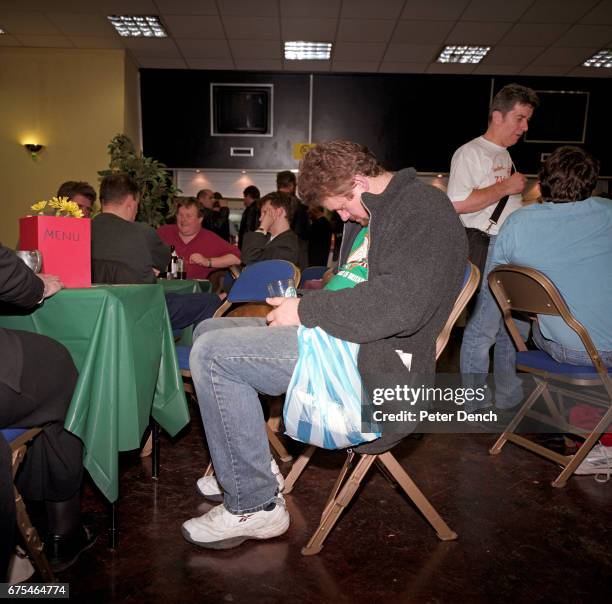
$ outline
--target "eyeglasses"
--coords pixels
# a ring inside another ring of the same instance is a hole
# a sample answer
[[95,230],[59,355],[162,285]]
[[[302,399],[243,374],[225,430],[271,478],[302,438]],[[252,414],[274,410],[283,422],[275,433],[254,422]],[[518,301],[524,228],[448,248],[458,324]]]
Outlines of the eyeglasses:
[[84,217],[88,217],[91,216],[92,211],[92,207],[90,206],[80,205],[79,203],[78,207],[80,208],[83,213]]

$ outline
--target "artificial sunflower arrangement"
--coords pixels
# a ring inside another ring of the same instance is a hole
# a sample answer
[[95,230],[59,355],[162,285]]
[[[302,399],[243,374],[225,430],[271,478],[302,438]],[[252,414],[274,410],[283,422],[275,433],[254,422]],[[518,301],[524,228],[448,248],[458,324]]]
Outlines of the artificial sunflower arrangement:
[[75,202],[70,201],[68,197],[54,197],[51,199],[38,202],[32,205],[31,208],[37,215],[45,216],[59,216],[81,218],[83,217],[83,212]]

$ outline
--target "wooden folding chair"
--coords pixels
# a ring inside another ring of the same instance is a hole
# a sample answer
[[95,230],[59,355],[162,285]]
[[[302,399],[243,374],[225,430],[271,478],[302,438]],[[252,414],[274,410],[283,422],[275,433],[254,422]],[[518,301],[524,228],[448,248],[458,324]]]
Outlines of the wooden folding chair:
[[[458,536],[448,526],[389,450],[379,454],[361,454],[349,449],[347,453],[347,459],[336,481],[323,511],[319,525],[305,547],[301,550],[303,555],[313,555],[320,552],[327,537],[343,511],[352,499],[374,461],[381,471],[395,480],[404,492],[413,502],[434,529],[441,540],[454,540]],[[453,326],[477,288],[479,280],[479,271],[475,266],[468,262],[461,291],[445,324],[436,341],[436,358],[439,358],[447,343]],[[292,490],[298,477],[306,466],[315,450],[315,446],[308,446],[302,455],[296,460],[290,473],[286,478],[284,494]],[[357,454],[359,458],[354,468],[350,474],[349,472]]]
[[[513,265],[500,265],[489,274],[489,285],[502,311],[504,319],[518,352],[516,364],[516,369],[533,375],[536,386],[516,414],[508,426],[490,450],[490,455],[498,454],[507,441],[513,442],[563,466],[563,470],[551,484],[555,487],[563,487],[571,475],[584,459],[612,420],[612,381],[609,370],[604,365],[585,327],[574,317],[554,284],[542,273],[532,268]],[[537,315],[559,316],[579,337],[592,361],[592,365],[582,366],[559,363],[542,350],[528,350],[517,328],[512,315],[513,311],[528,314],[532,320],[537,320]],[[575,455],[561,455],[514,432],[526,416],[555,427],[559,432],[574,434],[585,438],[585,442]],[[565,396],[573,399],[577,398],[605,408],[607,412],[590,432],[572,425],[566,420]],[[544,399],[548,413],[541,413],[532,408],[540,396]],[[552,397],[557,394],[557,401]]]
[[[53,572],[43,549],[43,545],[36,530],[32,524],[28,515],[22,498],[16,486],[14,487],[16,514],[18,527],[28,554],[35,568],[46,583],[56,581]],[[32,440],[41,432],[41,428],[23,429],[2,429],[0,438],[4,438],[8,441],[12,454],[12,466],[13,478],[17,473],[18,469],[26,453],[28,443]]]

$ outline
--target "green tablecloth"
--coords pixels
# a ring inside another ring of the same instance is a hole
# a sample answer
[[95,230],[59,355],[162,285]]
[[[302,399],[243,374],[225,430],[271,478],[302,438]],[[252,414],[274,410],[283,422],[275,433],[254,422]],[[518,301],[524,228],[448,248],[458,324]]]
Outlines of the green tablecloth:
[[211,291],[211,282],[207,280],[176,280],[158,279],[157,283],[161,285],[167,293],[198,293],[203,292],[203,293]]
[[103,494],[112,502],[118,498],[118,452],[138,448],[150,415],[172,436],[189,422],[189,414],[178,367],[175,348],[162,287],[151,285],[105,286],[62,290],[29,315],[0,315],[0,326],[40,333],[58,340],[69,350],[79,371],[79,378],[65,422],[66,428],[81,438],[85,444],[84,465]]

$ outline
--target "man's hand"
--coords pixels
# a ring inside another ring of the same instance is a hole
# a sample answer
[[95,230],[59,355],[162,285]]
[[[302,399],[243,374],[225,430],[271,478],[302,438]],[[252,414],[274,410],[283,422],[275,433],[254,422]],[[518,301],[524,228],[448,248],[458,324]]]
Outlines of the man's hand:
[[54,275],[42,274],[42,273],[37,275],[44,283],[43,300],[53,295],[63,288],[64,286],[59,277]]
[[298,307],[300,302],[299,298],[295,298],[274,297],[265,299],[269,305],[276,307],[274,310],[270,311],[266,317],[269,326],[299,326],[301,323],[298,312]]
[[208,259],[203,256],[202,254],[198,253],[194,253],[190,255],[189,259],[189,263],[195,264],[206,267],[208,266]]
[[520,173],[516,172],[503,181],[507,195],[511,195],[520,193],[524,190],[527,180],[525,176]]
[[270,210],[266,211],[264,210],[261,215],[259,228],[263,230],[267,233],[270,229],[275,220],[275,216],[273,214]]

